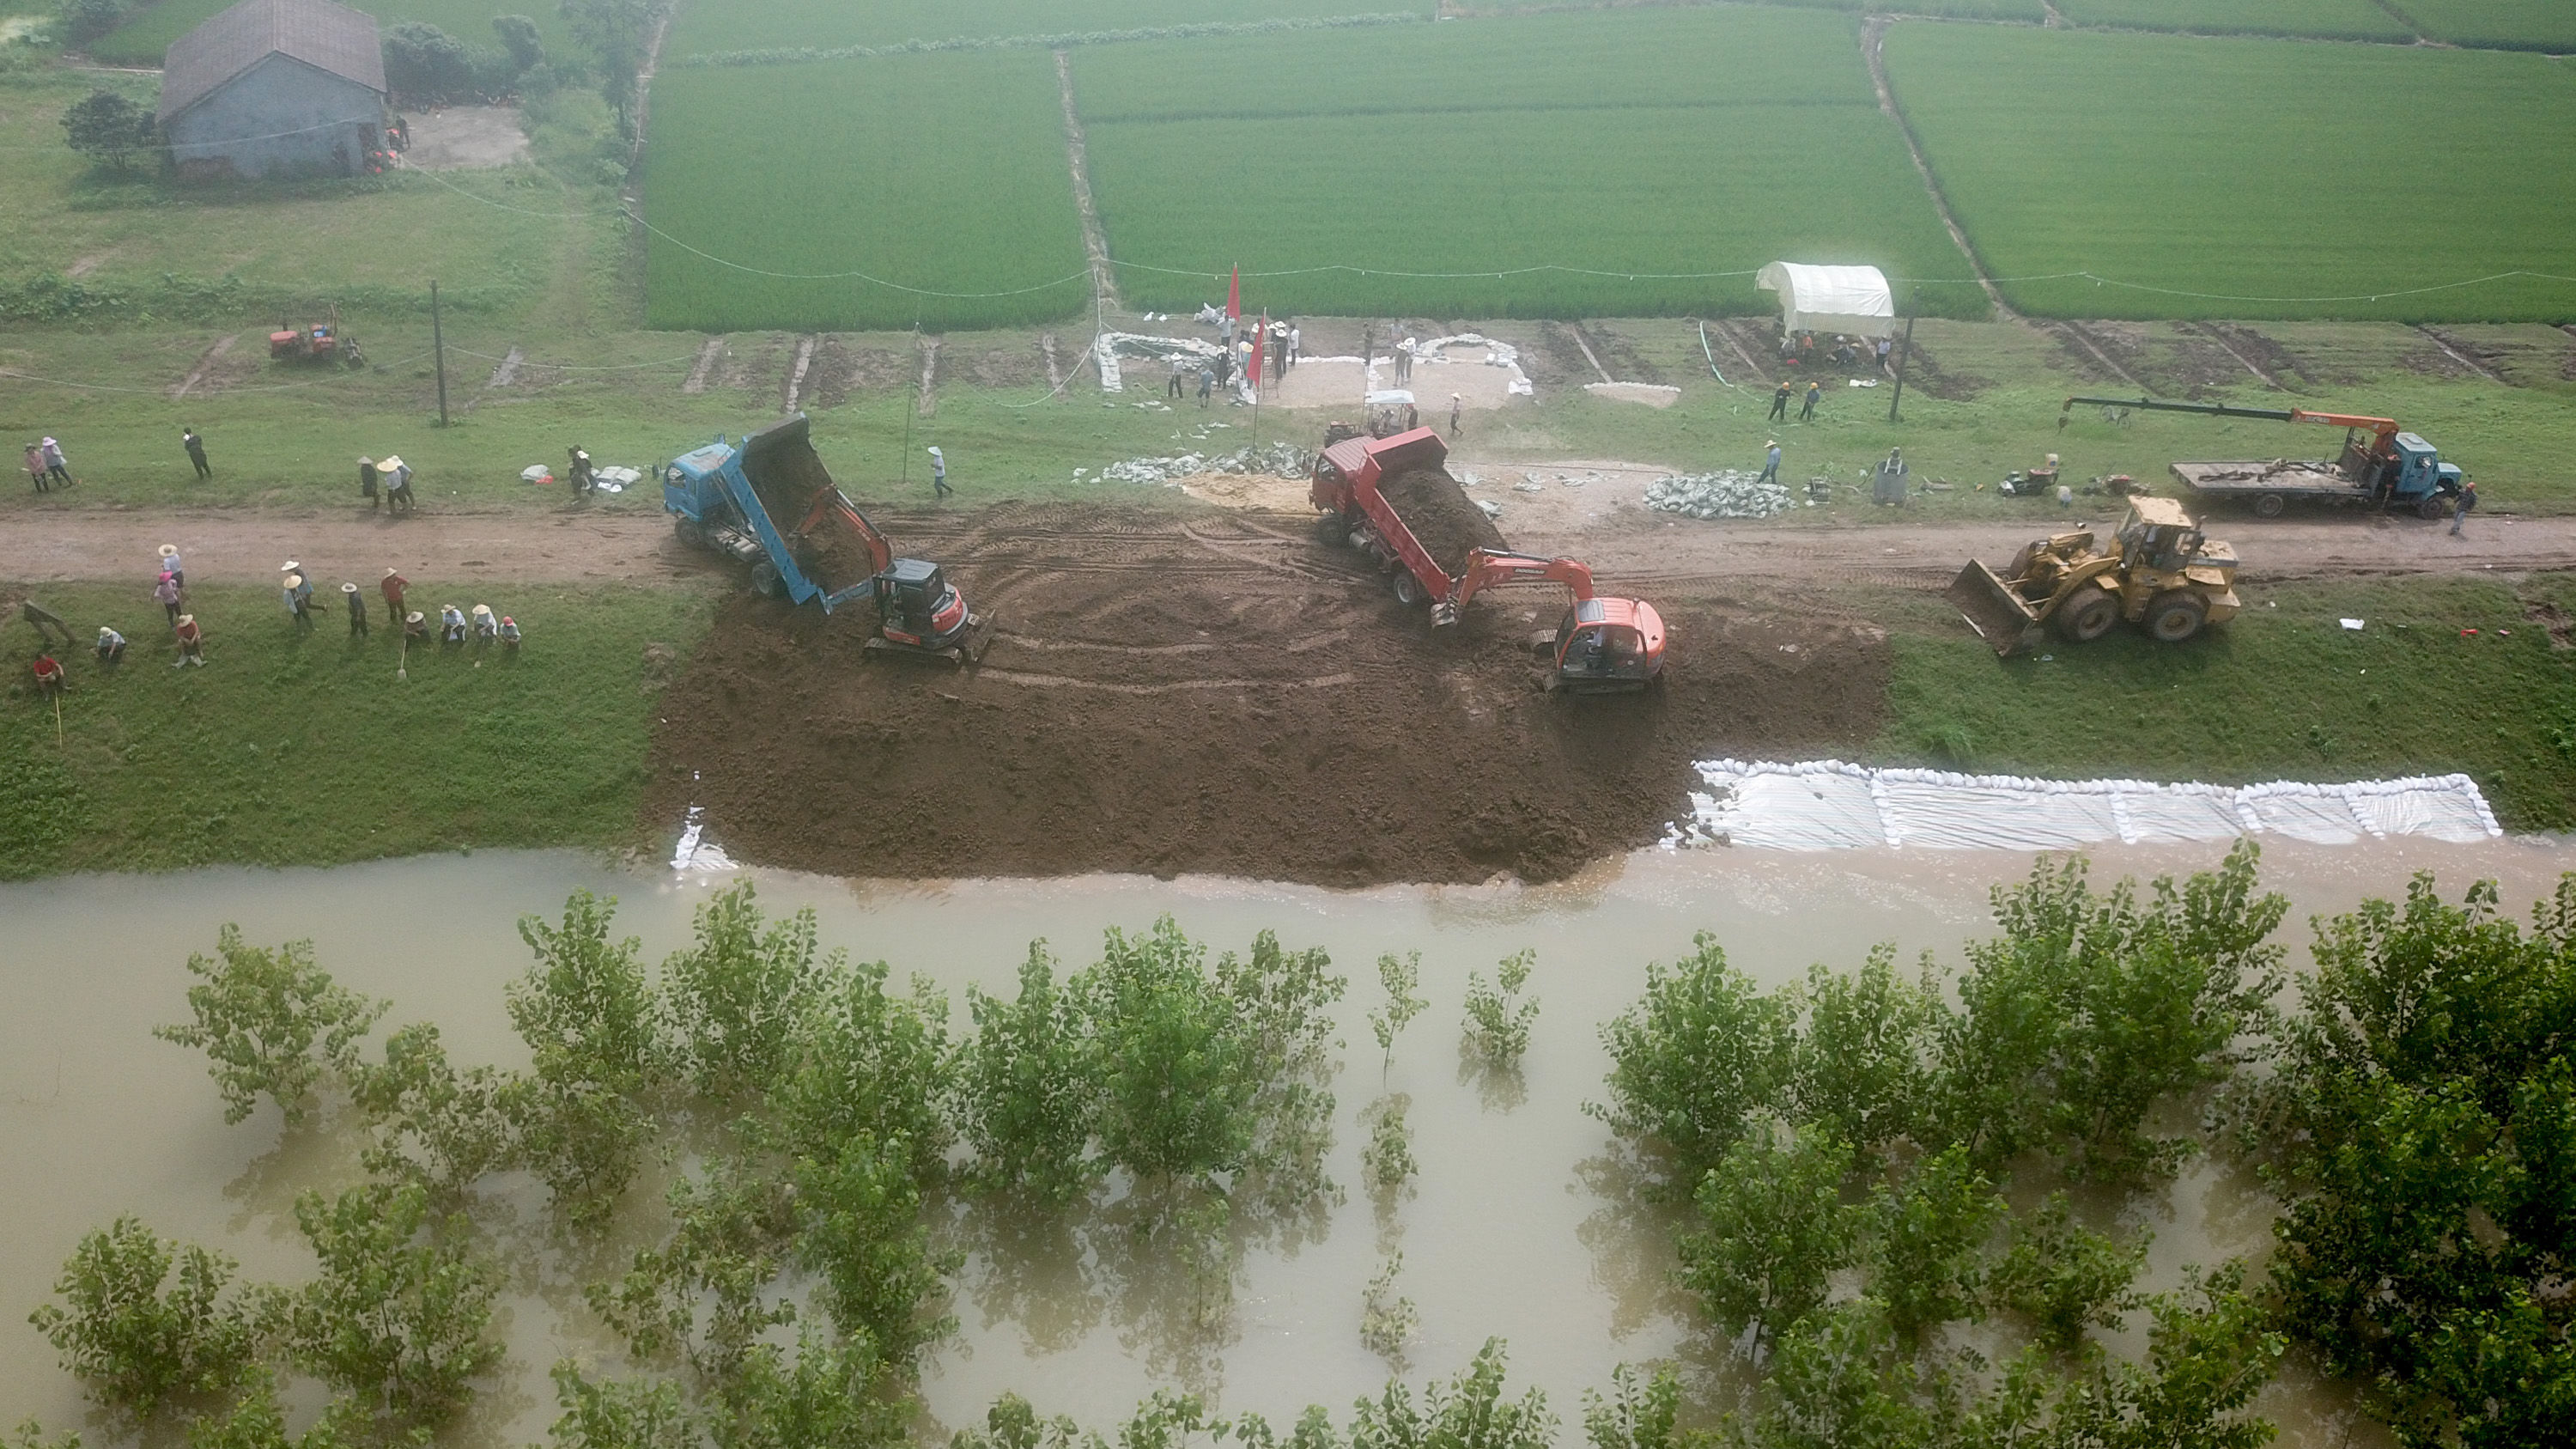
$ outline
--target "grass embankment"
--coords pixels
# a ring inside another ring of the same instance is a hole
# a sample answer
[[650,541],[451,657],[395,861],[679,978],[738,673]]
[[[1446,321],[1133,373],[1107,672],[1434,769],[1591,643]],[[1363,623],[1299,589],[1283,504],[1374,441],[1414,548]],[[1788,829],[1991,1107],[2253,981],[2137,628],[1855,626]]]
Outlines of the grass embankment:
[[[2576,89],[2562,65],[2533,55],[1907,23],[1891,30],[1885,50],[1893,87],[1963,228],[2013,304],[2052,317],[2338,316],[2405,320],[2560,320],[2576,311],[2576,283],[2524,276],[2466,288],[2451,285],[2516,270],[2576,276],[2576,236],[2564,223],[2576,206],[2576,170],[2555,164],[2550,138],[2576,134]],[[2089,272],[2130,285],[2100,286],[2075,274]]]
[[[2458,772],[2474,777],[2509,830],[2576,828],[2576,653],[2558,645],[2526,606],[2576,607],[2576,578],[2560,575],[2509,583],[2471,580],[2239,588],[2248,610],[2199,641],[2171,648],[2125,628],[2088,647],[2048,641],[2003,662],[1935,602],[1916,596],[1890,601],[1896,661],[1882,758],[1945,768],[2061,777],[2256,782],[2273,779],[2333,780]],[[2363,618],[2362,631],[2343,630],[2342,617]]]
[[655,327],[950,328],[1036,322],[1078,313],[1091,295],[1079,221],[1069,184],[1058,80],[1046,51],[1018,50],[668,71],[654,81],[652,155],[646,172],[648,212],[660,232],[647,243],[647,319]]
[[[275,866],[336,863],[469,847],[620,846],[641,840],[637,815],[651,712],[662,678],[694,648],[711,618],[711,595],[701,590],[514,588],[480,594],[433,580],[414,584],[414,607],[485,601],[518,620],[528,639],[521,655],[413,649],[398,681],[399,630],[386,628],[381,601],[369,587],[373,638],[351,643],[333,577],[319,587],[334,597],[311,637],[298,638],[274,592],[235,588],[192,591],[209,664],[177,670],[159,606],[115,586],[47,586],[38,597],[72,624],[84,647],[61,656],[70,674],[57,748],[55,710],[29,686],[27,638],[13,619],[0,698],[0,879],[87,870],[166,870],[227,861]],[[133,642],[121,666],[101,667],[85,646],[101,622],[115,623]],[[647,660],[648,644],[667,645],[668,659]]]
[[[1902,277],[1967,277],[1871,87],[1848,16],[1799,9],[1728,6],[1531,16],[1464,24],[1161,42],[1080,50],[1071,58],[1099,208],[1130,304],[1184,311],[1241,262],[1273,312],[1552,317],[1760,311],[1769,301],[1749,272],[1773,257],[1876,264]],[[1209,156],[1227,156],[1239,205],[1209,194]],[[1974,287],[1923,305],[1983,313]]]
[[[385,30],[406,21],[433,24],[466,44],[498,49],[499,42],[491,24],[496,16],[516,14],[534,21],[549,49],[563,50],[569,47],[569,31],[556,4],[529,4],[522,0],[369,0],[364,8]],[[167,46],[234,2],[230,0],[157,0],[87,48],[95,59],[118,65],[160,66]]]

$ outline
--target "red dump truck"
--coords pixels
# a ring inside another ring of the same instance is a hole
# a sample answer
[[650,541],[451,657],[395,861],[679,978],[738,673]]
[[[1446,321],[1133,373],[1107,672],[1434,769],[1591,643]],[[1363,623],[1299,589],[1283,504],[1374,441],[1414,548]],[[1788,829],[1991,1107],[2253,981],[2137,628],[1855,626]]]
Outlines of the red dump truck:
[[[1528,582],[1562,583],[1573,594],[1573,603],[1546,644],[1551,660],[1545,686],[1579,693],[1642,689],[1660,677],[1666,646],[1665,626],[1655,608],[1641,600],[1597,597],[1588,564],[1565,558],[1551,559],[1482,547],[1466,549],[1460,571],[1453,576],[1423,543],[1381,486],[1423,472],[1435,474],[1454,492],[1456,485],[1445,473],[1446,445],[1434,429],[1419,428],[1384,438],[1362,436],[1330,437],[1316,464],[1309,499],[1325,516],[1321,529],[1328,542],[1357,548],[1379,560],[1400,603],[1412,608],[1428,601],[1434,625],[1452,624],[1477,593],[1498,584]],[[1458,506],[1472,507],[1461,492]]]

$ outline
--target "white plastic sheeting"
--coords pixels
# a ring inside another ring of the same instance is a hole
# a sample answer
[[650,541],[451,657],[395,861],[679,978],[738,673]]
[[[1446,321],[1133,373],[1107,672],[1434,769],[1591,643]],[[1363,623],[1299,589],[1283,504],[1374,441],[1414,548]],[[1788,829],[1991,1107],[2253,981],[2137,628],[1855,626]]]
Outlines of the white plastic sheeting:
[[1880,269],[1867,266],[1821,266],[1775,261],[1758,270],[1756,286],[1779,293],[1784,326],[1791,331],[1833,332],[1873,338],[1894,336],[1895,316],[1890,285]]
[[[1474,332],[1414,341],[1415,367],[1469,364],[1502,368],[1510,374],[1506,384],[1506,396],[1534,396],[1533,386],[1518,362],[1518,347]],[[1366,383],[1373,391],[1381,386],[1381,368],[1385,369],[1385,379],[1390,386],[1394,375],[1395,357],[1391,354],[1366,358]],[[1484,349],[1481,356],[1471,359],[1451,358],[1447,351],[1453,346]]]
[[2338,844],[2393,835],[2418,835],[2459,844],[2503,834],[2476,784],[2462,774],[2339,784],[2280,782],[2239,787],[2125,780],[2065,781],[1896,768],[1875,769],[1833,761],[1780,763],[1715,760],[1696,765],[1709,789],[1692,793],[1692,815],[1668,828],[1664,848],[1720,844],[1807,851],[1865,847],[2040,850],[2077,848],[2102,842],[2145,843],[2223,840],[2242,835],[2272,834],[2307,842]]

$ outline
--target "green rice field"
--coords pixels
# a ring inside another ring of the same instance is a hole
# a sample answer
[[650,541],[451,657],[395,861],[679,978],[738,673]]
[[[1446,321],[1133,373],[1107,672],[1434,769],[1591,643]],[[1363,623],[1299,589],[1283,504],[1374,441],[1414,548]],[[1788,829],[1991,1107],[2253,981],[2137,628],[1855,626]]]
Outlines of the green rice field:
[[[2445,290],[2423,290],[2516,270],[2576,278],[2576,169],[2563,164],[2564,139],[2576,133],[2576,82],[2559,63],[2523,54],[1902,23],[1885,44],[1891,80],[1955,214],[2014,305],[2045,314],[2082,317],[2331,316],[2402,320],[2559,320],[2576,313],[2576,282],[2525,277]],[[2126,284],[2097,286],[2078,271]]]
[[2072,24],[2220,34],[2278,35],[2408,43],[2416,37],[2414,31],[2374,0],[2058,0],[2057,10]]
[[2576,53],[2576,5],[2566,0],[2402,0],[2399,8],[2423,27],[2427,36],[2461,45],[2536,50],[2559,54]]
[[[1875,263],[1899,277],[1965,277],[1965,263],[1944,235],[1892,123],[1878,110],[1848,16],[1781,7],[1698,7],[1564,15],[1354,33],[1317,32],[1105,47],[1072,55],[1096,198],[1127,302],[1153,308],[1193,306],[1234,263],[1243,266],[1252,303],[1290,312],[1410,311],[1445,316],[1581,316],[1762,310],[1772,304],[1748,273],[1776,257]],[[1944,305],[1982,306],[1971,288]]]
[[1066,316],[1089,300],[1089,284],[1067,168],[1057,78],[1043,50],[933,54],[739,69],[705,68],[665,72],[653,82],[651,147],[645,178],[646,214],[660,230],[647,241],[647,322],[656,329],[840,329],[999,326]]
[[[491,26],[494,16],[520,14],[536,22],[549,49],[570,49],[569,35],[557,5],[546,0],[367,0],[353,7],[377,17],[384,27],[411,20],[433,24],[465,43],[498,49],[500,43]],[[235,0],[161,0],[88,48],[95,58],[108,63],[158,66],[169,44],[230,5]]]
[[1431,17],[1431,0],[762,0],[748,4],[709,0],[683,0],[664,49],[675,60],[694,55],[769,48],[879,46],[914,40],[1040,35],[1138,29],[1182,24],[1409,12]]

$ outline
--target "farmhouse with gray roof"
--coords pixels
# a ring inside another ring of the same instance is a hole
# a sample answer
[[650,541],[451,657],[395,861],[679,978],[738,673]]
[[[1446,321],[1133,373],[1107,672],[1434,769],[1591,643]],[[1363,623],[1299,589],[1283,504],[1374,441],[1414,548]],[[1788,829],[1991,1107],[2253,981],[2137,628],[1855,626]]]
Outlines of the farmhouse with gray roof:
[[357,174],[383,142],[386,88],[377,22],[371,16],[327,0],[241,0],[180,38],[167,49],[158,121],[181,176],[204,179],[304,174]]

